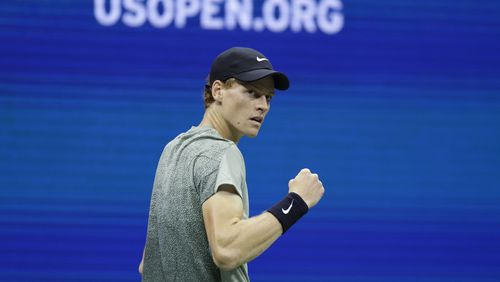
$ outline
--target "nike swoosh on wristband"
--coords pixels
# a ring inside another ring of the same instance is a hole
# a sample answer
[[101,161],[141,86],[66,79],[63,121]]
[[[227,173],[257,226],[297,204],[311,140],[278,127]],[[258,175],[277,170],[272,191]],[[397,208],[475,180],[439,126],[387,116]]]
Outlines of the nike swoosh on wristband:
[[256,58],[258,62],[267,61],[269,60],[266,58],[261,58],[257,56]]
[[282,208],[282,212],[285,214],[288,214],[291,209],[293,205],[294,199],[292,199],[292,201],[290,205],[286,210]]

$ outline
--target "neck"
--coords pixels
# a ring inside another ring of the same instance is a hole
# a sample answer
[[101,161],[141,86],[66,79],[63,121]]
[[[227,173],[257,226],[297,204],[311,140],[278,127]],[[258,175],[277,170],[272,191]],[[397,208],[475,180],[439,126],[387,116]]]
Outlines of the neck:
[[235,130],[232,130],[232,127],[222,116],[213,106],[210,106],[205,112],[202,120],[198,126],[207,126],[213,128],[224,138],[232,141],[237,144],[239,140],[242,136],[235,133]]

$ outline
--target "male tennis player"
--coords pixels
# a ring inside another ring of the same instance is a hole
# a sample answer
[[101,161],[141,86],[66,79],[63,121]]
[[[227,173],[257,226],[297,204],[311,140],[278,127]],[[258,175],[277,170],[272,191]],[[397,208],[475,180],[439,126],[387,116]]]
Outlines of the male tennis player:
[[205,114],[200,124],[181,134],[167,144],[160,158],[156,173],[151,202],[146,245],[140,268],[144,281],[249,281],[246,263],[259,255],[321,199],[324,189],[317,175],[304,168],[288,184],[288,194],[262,214],[249,218],[248,195],[245,177],[245,163],[236,143],[244,136],[253,137],[257,135],[268,112],[275,89],[286,90],[289,86],[287,75],[274,70],[268,58],[258,51],[248,48],[235,47],[224,51],[213,61],[205,91]]

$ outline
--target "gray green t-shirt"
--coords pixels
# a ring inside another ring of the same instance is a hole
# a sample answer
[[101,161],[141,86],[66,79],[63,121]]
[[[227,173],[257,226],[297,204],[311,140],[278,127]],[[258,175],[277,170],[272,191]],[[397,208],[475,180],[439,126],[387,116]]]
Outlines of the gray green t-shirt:
[[245,264],[231,271],[223,271],[214,264],[209,247],[204,224],[202,210],[202,204],[215,193],[221,184],[232,184],[242,199],[244,210],[244,218],[248,218],[248,193],[245,179],[246,175],[243,157],[236,145],[232,141],[222,138],[213,127],[192,127],[189,131],[179,135],[165,147],[159,161],[154,182],[150,208],[143,271],[143,281],[249,281],[247,265]]

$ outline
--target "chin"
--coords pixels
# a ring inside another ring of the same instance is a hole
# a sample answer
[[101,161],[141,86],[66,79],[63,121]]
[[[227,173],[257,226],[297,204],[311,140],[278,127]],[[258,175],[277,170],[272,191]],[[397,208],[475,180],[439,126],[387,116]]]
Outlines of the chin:
[[257,130],[252,130],[248,132],[245,135],[251,138],[253,138],[257,136],[259,132],[258,128]]

